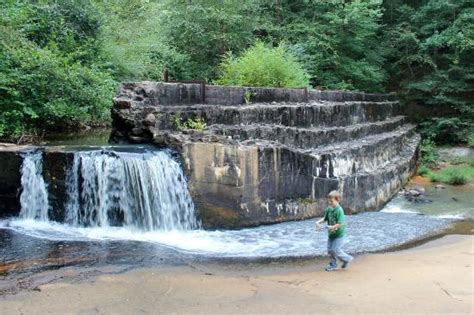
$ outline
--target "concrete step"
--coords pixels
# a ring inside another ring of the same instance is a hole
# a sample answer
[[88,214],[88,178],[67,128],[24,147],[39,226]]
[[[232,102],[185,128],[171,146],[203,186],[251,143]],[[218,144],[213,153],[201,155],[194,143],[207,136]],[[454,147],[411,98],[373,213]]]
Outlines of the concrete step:
[[288,146],[306,149],[307,148],[315,148],[319,146],[333,144],[343,141],[347,141],[383,132],[389,132],[403,125],[406,120],[404,116],[398,116],[377,122],[357,124],[345,127],[300,128],[277,125],[241,125],[237,126],[231,125],[213,125],[209,127],[209,130],[217,135],[230,136],[234,139],[242,140],[256,140],[260,139],[274,141]]
[[321,160],[321,157],[307,154],[284,147],[262,147],[259,152],[259,174],[266,174],[259,179],[258,190],[262,199],[279,201],[284,200],[303,200],[312,201],[318,204],[324,204],[328,192],[332,190],[338,190],[342,193],[345,207],[350,211],[361,211],[378,209],[389,200],[403,185],[411,176],[415,169],[416,161],[416,153],[420,139],[419,135],[412,133],[407,133],[402,136],[403,145],[391,158],[381,162],[375,167],[357,167],[361,161],[356,157],[355,161],[356,167],[344,174],[328,176],[330,163],[337,163],[337,160]]
[[256,145],[262,148],[278,148],[288,150],[298,154],[307,155],[312,159],[312,163],[304,162],[305,165],[311,165],[312,170],[305,173],[324,178],[334,178],[348,175],[363,171],[372,171],[376,170],[398,156],[403,149],[407,142],[414,134],[414,125],[406,124],[392,131],[368,136],[347,141],[337,142],[330,145],[326,145],[315,148],[302,149],[284,145],[276,141],[260,140],[251,140],[243,141],[242,144],[247,145]]
[[343,200],[350,200],[350,206],[347,202],[346,209],[352,212],[358,212],[379,209],[395,195],[398,190],[402,188],[413,174],[416,169],[417,151],[420,140],[420,135],[414,134],[406,140],[404,145],[398,156],[391,159],[388,163],[381,165],[376,169],[369,171],[363,171],[347,176],[341,177],[339,186],[343,196]]
[[[355,124],[375,122],[384,120],[402,114],[402,106],[397,102],[312,102],[308,103],[289,103],[261,104],[230,106],[208,105],[176,106],[168,106],[140,108],[139,114],[152,113],[156,118],[155,128],[172,129],[174,118],[178,117],[183,120],[199,117],[203,118],[208,125],[243,125],[262,124],[309,128],[347,126]],[[139,117],[130,117],[130,120],[140,120]]]

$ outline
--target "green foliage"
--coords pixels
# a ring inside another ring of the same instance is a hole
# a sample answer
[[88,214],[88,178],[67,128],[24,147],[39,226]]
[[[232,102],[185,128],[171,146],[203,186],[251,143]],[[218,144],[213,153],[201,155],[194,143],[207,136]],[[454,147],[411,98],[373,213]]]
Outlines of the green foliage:
[[202,131],[206,128],[206,124],[203,118],[197,117],[199,118],[193,118],[195,119],[189,118],[184,124],[184,129],[189,129],[193,130]]
[[381,19],[382,15],[381,1],[320,1],[297,0],[277,2],[270,12],[282,12],[281,16],[277,14],[271,14],[276,20],[276,29],[274,33],[278,39],[286,41],[295,55],[302,63],[310,75],[312,85],[333,89],[356,89],[366,91],[382,91],[386,78],[384,67],[384,58],[379,36],[382,29]]
[[425,165],[421,165],[418,169],[417,173],[421,176],[425,176],[429,174],[430,172],[430,168]]
[[458,170],[454,169],[453,169],[445,175],[447,175],[447,178],[445,182],[452,185],[462,185],[466,183],[467,183],[468,180],[466,175],[465,175]]
[[188,129],[193,130],[202,131],[206,128],[206,124],[203,118],[199,117],[193,118],[188,118],[184,123],[178,112],[171,117],[173,127],[175,130],[182,131]]
[[470,128],[470,130],[467,134],[467,143],[470,147],[474,147],[474,128]]
[[420,160],[423,166],[424,165],[436,165],[439,159],[439,155],[435,142],[430,139],[424,139],[421,144],[420,149],[420,156],[421,154]]
[[168,69],[171,79],[192,79],[195,74],[190,72],[191,67],[190,59],[186,54],[167,44],[168,40],[160,25],[162,12],[158,3],[142,0],[116,0],[111,3],[98,1],[96,5],[104,17],[104,25],[102,29],[103,52],[115,71],[115,75],[121,80],[162,80],[163,69]]
[[[474,58],[473,32],[474,12],[471,0],[430,0],[424,1],[398,0],[390,1],[386,0],[384,4],[386,11],[384,19],[387,26],[384,34],[387,60],[387,69],[390,79],[389,88],[398,91],[408,104],[415,103],[452,109],[455,118],[441,118],[437,121],[427,121],[424,126],[428,134],[441,143],[467,142],[473,133],[474,119],[474,107],[472,103],[474,70],[472,62]],[[472,130],[468,133],[463,133],[463,128]],[[453,126],[452,135],[448,130]]]
[[180,131],[184,129],[184,127],[182,119],[179,113],[176,113],[171,116],[171,122],[174,129]]
[[430,172],[427,177],[433,182],[441,182],[452,185],[462,185],[474,181],[474,168],[470,167],[466,168],[458,167],[449,167],[437,172]]
[[467,163],[469,166],[474,168],[474,159],[469,159],[471,160],[467,161]]
[[82,123],[91,124],[103,123],[109,119],[110,101],[117,83],[99,61],[98,63],[97,28],[97,20],[91,7],[85,6],[76,9],[71,1],[32,6],[29,2],[17,1],[9,3],[10,7],[3,7],[0,24],[0,138],[9,139],[18,138],[21,134],[37,129],[57,130]]
[[246,91],[244,94],[244,100],[247,105],[251,104],[252,98],[254,95],[255,94],[250,91]]
[[155,26],[162,36],[164,43],[189,58],[188,72],[192,79],[212,79],[216,77],[216,67],[225,53],[229,51],[238,52],[250,44],[255,40],[254,30],[257,26],[259,7],[259,1],[251,0],[243,0],[239,1],[227,0],[220,1],[200,0],[189,1],[185,0],[162,0],[157,5]]
[[[369,0],[365,1],[323,0],[268,1],[246,0],[241,1],[181,0],[61,0],[7,0],[0,3],[0,138],[12,140],[25,133],[40,132],[83,124],[102,124],[107,122],[114,88],[119,80],[161,80],[164,69],[168,69],[172,80],[201,79],[228,84],[263,86],[310,86],[335,89],[356,89],[368,92],[397,91],[405,103],[452,109],[450,115],[428,120],[421,125],[420,132],[438,143],[467,143],[474,146],[474,107],[472,103],[474,70],[473,26],[474,12],[471,0]],[[251,102],[252,95],[245,99]]]
[[236,57],[229,54],[224,58],[219,67],[220,71],[220,76],[216,83],[224,85],[250,86],[263,87],[305,87],[309,85],[308,76],[292,55],[291,53],[287,52],[284,46],[280,45],[275,48],[270,47],[259,41],[243,52],[242,56]]
[[449,164],[454,165],[464,165],[462,164],[471,165],[471,167],[474,162],[474,159],[469,160],[469,159],[462,157],[457,156],[457,157],[452,158],[449,162]]
[[474,134],[474,124],[468,122],[460,117],[436,117],[434,118],[428,119],[423,122],[419,125],[419,130],[421,134],[424,138],[428,138],[432,139],[438,143],[453,144],[467,142],[470,135]]

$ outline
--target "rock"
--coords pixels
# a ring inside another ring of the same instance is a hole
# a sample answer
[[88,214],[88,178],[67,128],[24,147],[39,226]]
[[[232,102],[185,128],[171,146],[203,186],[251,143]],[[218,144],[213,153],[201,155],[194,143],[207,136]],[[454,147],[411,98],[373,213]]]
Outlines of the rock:
[[139,144],[148,142],[149,141],[145,138],[137,136],[129,136],[130,141],[132,141],[134,143],[139,143]]
[[146,126],[150,127],[154,127],[156,122],[156,118],[155,115],[150,113],[150,114],[147,115],[143,121],[143,124]]
[[23,146],[6,146],[0,145],[0,217],[15,215],[19,214],[20,206],[19,196],[21,181],[21,175],[20,171],[22,163],[22,159],[21,154]]
[[441,184],[437,184],[436,186],[435,184],[435,189],[445,189],[446,187],[446,186]]
[[127,98],[114,98],[114,107],[118,109],[127,109],[131,108],[132,104],[132,102]]
[[424,204],[425,203],[431,203],[432,201],[432,200],[422,197],[417,197],[419,198],[414,198],[413,202],[418,203]]
[[131,135],[136,137],[140,137],[143,136],[143,132],[144,133],[142,128],[136,127],[138,128],[133,128],[131,132]]
[[166,145],[167,143],[166,141],[167,133],[163,132],[154,132],[153,135],[153,143],[154,143],[161,146],[162,145]]
[[209,134],[204,136],[203,135],[202,140],[205,142],[217,142],[219,141],[219,137],[215,135],[211,134]]
[[92,127],[81,122],[80,124],[79,122],[79,127],[82,131],[83,130],[87,131],[91,129]]
[[421,195],[422,193],[419,191],[415,189],[412,189],[408,191],[408,195],[415,197],[417,197]]
[[415,189],[414,190],[418,191],[420,194],[425,194],[426,192],[425,188],[421,186],[417,186],[413,188]]
[[171,145],[181,145],[185,142],[185,138],[182,136],[178,134],[168,134],[166,138],[166,144]]

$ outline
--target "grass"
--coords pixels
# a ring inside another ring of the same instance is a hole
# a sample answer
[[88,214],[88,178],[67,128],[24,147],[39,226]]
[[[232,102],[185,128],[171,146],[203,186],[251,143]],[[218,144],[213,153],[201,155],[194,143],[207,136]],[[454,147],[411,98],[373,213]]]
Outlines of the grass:
[[459,165],[455,166],[450,166],[437,171],[429,170],[425,175],[419,174],[427,177],[433,182],[440,182],[452,185],[462,185],[468,183],[474,183],[474,167],[469,165]]
[[418,170],[418,172],[417,170],[418,175],[423,176],[427,176],[431,171],[429,167],[425,165],[421,165]]

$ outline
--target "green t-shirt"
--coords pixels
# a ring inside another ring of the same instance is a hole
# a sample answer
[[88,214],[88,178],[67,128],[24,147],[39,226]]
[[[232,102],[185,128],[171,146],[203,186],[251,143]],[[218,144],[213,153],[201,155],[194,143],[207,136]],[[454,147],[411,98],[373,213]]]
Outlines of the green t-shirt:
[[340,205],[339,205],[334,208],[329,207],[326,209],[324,219],[327,223],[329,225],[341,224],[341,225],[337,230],[333,231],[329,230],[328,233],[328,237],[331,239],[337,238],[341,237],[345,235],[345,226],[346,228],[344,211]]

